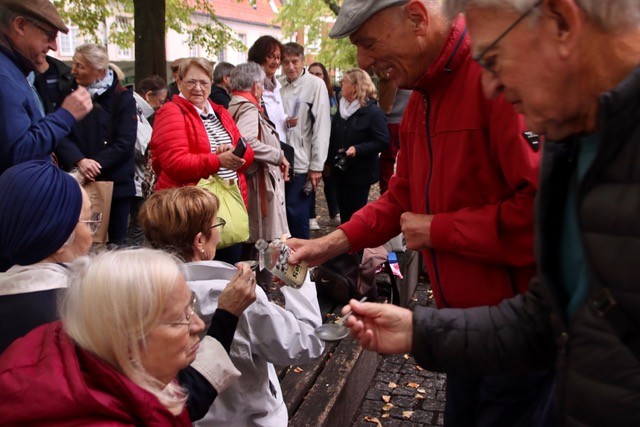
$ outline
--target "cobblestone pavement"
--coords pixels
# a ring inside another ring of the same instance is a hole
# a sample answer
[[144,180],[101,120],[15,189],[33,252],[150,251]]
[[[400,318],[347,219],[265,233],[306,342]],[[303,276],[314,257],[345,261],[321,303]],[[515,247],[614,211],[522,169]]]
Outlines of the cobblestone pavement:
[[[371,383],[363,401],[351,426],[364,427],[370,427],[374,425],[391,426],[442,426],[445,397],[445,375],[428,371],[419,367],[411,356],[407,355],[384,356]],[[417,288],[410,306],[421,305],[435,305],[428,285],[420,283]]]
[[[411,356],[407,355],[384,356],[352,423],[355,427],[388,426],[443,426],[443,416],[445,397],[445,374],[433,373],[419,367]],[[317,195],[317,203],[316,208],[320,230],[311,232],[313,238],[320,237],[329,233],[335,229],[335,224],[330,222],[321,183]],[[410,308],[419,305],[435,305],[429,285],[423,279],[417,286]],[[375,200],[378,196],[378,185],[371,188],[370,200]]]

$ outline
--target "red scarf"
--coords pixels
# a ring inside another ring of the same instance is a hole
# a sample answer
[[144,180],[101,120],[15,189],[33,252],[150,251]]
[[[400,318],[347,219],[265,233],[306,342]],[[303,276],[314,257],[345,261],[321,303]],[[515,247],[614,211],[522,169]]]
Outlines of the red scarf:
[[264,111],[260,104],[260,103],[257,99],[252,93],[244,91],[233,91],[233,95],[236,95],[241,96],[252,102],[259,109],[260,113],[263,113]]

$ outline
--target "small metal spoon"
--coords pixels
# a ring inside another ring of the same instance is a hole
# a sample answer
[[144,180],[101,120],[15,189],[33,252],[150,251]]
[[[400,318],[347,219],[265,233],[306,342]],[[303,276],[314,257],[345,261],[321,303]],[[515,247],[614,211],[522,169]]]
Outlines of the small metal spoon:
[[[321,325],[314,329],[314,333],[321,339],[325,341],[335,341],[340,340],[346,337],[349,333],[349,329],[343,325],[344,323],[349,316],[354,312],[351,308],[338,323],[330,323]],[[366,295],[358,302],[363,302],[367,300]]]

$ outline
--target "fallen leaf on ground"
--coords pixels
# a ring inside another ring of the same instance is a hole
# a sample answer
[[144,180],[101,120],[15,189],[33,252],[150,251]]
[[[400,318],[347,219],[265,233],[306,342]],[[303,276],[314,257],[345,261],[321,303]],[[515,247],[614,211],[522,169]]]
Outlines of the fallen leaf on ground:
[[420,394],[416,394],[415,397],[417,399],[424,399],[424,396]]
[[390,382],[388,385],[388,387],[394,389],[398,387],[398,385],[394,382]]
[[303,369],[299,368],[301,367],[296,367],[295,369],[294,367],[294,372],[297,373],[303,372]]
[[383,395],[382,398],[383,401],[387,403],[389,403],[391,398],[391,396],[387,395]]
[[405,360],[408,360],[410,358],[409,354],[404,354],[404,356],[403,356]]
[[421,385],[419,383],[411,382],[406,385],[409,387],[413,388],[417,388]]
[[425,369],[421,367],[422,366],[416,365],[416,369],[419,371],[423,371]]
[[386,403],[382,408],[382,411],[387,412],[391,410],[395,405],[394,405],[390,403]]
[[378,418],[374,417],[365,416],[364,419],[365,421],[373,423],[377,423],[375,424],[379,427],[382,427],[382,425],[379,420]]
[[418,388],[417,391],[419,393],[426,393],[426,390],[423,388]]
[[402,414],[403,418],[410,418],[412,415],[414,411],[403,411]]
[[387,412],[388,413],[383,413],[381,416],[381,418],[389,418],[390,414]]

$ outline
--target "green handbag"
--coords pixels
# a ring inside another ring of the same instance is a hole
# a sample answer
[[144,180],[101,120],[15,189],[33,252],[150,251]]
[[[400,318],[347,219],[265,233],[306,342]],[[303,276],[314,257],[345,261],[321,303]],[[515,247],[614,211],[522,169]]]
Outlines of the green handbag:
[[249,238],[249,224],[247,211],[238,184],[237,180],[231,184],[216,175],[199,181],[197,185],[210,191],[218,197],[219,203],[218,217],[223,218],[226,222],[216,249],[222,249],[238,243],[246,242]]

